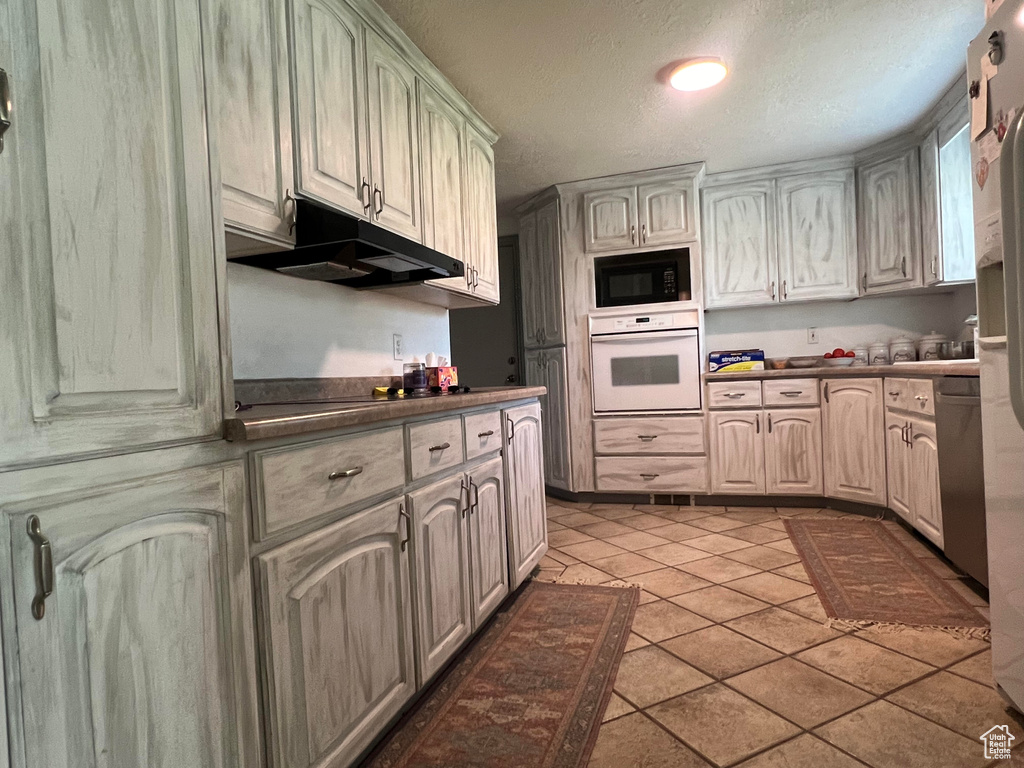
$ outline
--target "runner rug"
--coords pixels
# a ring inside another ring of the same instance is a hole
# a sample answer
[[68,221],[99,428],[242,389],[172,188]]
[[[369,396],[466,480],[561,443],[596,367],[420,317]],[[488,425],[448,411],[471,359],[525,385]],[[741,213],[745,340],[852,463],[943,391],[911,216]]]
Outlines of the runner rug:
[[877,628],[895,631],[907,626],[937,628],[958,636],[986,639],[989,634],[989,622],[892,535],[881,522],[846,519],[826,519],[814,520],[786,519],[785,525],[830,620],[831,625],[846,628]]
[[433,767],[519,768],[523,766],[558,768],[584,767],[593,748],[639,598],[639,589],[529,582],[463,654],[363,764],[371,768]]

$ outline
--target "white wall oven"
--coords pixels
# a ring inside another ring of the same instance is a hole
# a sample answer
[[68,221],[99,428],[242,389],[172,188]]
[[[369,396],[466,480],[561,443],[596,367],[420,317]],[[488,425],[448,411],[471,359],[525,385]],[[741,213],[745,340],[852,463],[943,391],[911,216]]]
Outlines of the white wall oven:
[[701,406],[699,327],[699,313],[693,310],[637,312],[635,307],[632,313],[625,312],[592,314],[590,318],[592,376],[595,413],[622,413],[699,410]]

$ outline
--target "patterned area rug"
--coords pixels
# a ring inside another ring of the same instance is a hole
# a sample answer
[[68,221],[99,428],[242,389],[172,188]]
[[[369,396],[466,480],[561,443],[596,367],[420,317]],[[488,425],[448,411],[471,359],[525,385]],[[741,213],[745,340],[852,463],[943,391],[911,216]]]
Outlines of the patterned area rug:
[[923,564],[887,530],[881,522],[842,519],[800,520],[787,519],[785,525],[832,624],[850,628],[878,627],[895,631],[904,626],[937,628],[962,637],[988,638],[989,626],[987,620]]
[[639,590],[529,582],[515,598],[400,723],[364,765],[369,768],[430,767],[518,768],[523,767],[577,768],[586,764],[594,744],[639,598]]

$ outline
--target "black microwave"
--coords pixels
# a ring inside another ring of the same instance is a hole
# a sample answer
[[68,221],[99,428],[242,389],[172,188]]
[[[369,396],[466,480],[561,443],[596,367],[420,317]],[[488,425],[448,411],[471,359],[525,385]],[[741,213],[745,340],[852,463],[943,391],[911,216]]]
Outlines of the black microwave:
[[629,261],[619,257],[610,257],[595,260],[596,304],[598,308],[678,301],[680,297],[680,275],[679,260],[638,261],[634,255]]

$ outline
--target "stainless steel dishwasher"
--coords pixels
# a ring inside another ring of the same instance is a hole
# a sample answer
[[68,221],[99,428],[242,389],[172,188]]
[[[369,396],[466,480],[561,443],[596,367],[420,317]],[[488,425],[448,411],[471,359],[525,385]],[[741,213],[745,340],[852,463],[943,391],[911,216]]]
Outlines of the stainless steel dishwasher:
[[943,377],[935,380],[935,409],[944,547],[946,557],[984,586],[988,586],[988,567],[980,389],[980,380],[975,377]]

